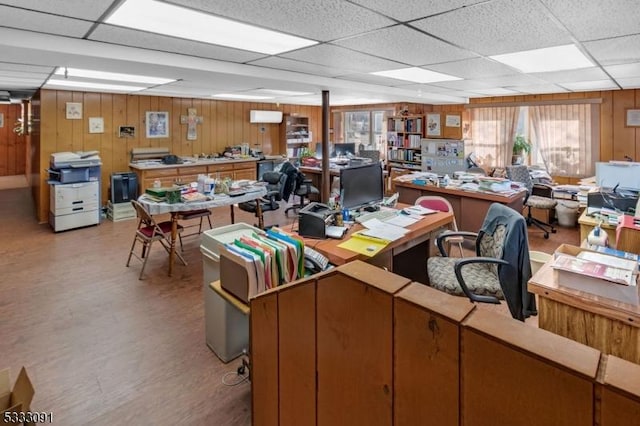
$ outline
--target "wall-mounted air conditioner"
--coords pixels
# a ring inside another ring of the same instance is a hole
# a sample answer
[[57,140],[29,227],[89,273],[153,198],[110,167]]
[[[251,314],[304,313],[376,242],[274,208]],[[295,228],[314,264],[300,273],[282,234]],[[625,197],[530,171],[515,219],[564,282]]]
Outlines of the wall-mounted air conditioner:
[[253,110],[252,110],[250,112],[250,123],[281,123],[283,119],[283,113],[280,111]]

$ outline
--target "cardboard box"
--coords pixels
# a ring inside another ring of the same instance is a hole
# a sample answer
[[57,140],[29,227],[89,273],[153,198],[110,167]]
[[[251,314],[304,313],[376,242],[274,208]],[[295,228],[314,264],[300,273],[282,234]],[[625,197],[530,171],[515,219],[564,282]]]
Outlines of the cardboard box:
[[[632,275],[632,285],[625,285],[599,278],[588,272],[590,271],[567,270],[554,268],[554,273],[556,280],[559,285],[582,291],[633,305],[640,303],[640,297],[638,292],[637,279],[637,269],[629,270]],[[606,255],[595,251],[566,244],[562,244],[556,250],[554,254],[554,260],[562,256],[576,257],[581,252],[585,251],[599,254],[599,255],[611,258],[615,258],[615,256]]]
[[30,410],[30,405],[35,392],[31,382],[24,367],[23,366],[12,388],[10,385],[10,369],[0,370],[0,407],[3,415],[0,421],[4,423],[4,412],[26,412]]

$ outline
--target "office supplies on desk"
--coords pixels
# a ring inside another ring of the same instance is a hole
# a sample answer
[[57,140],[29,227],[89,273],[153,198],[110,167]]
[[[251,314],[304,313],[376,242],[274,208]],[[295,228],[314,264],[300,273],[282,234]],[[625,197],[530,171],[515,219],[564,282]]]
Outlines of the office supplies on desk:
[[348,229],[347,227],[343,226],[338,226],[328,225],[325,229],[326,236],[330,238],[340,239],[343,238]]
[[299,211],[299,235],[311,238],[326,238],[326,226],[333,224],[333,216],[336,212],[327,205],[315,202],[312,202]]
[[353,233],[349,239],[338,245],[338,247],[344,248],[369,257],[373,257],[388,245],[391,241],[365,235],[360,232]]

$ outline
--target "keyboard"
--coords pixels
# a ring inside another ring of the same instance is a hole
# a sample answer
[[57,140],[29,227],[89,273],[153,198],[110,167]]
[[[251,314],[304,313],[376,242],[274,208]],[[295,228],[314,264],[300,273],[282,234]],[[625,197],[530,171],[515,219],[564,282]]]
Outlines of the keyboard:
[[398,214],[398,211],[393,209],[387,210],[381,210],[373,212],[367,213],[362,214],[355,219],[357,223],[362,223],[372,219],[377,219],[381,221],[392,218]]

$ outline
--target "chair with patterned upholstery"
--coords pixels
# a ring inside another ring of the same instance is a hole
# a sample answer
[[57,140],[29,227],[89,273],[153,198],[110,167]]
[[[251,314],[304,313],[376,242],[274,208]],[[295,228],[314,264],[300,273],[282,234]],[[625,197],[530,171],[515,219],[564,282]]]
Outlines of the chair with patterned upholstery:
[[[506,167],[507,178],[512,181],[519,182],[525,186],[527,190],[527,194],[524,203],[528,210],[526,220],[528,225],[533,225],[543,231],[545,240],[549,238],[549,232],[556,233],[556,229],[552,224],[544,222],[533,217],[531,209],[534,208],[548,210],[554,209],[558,202],[550,197],[552,190],[548,185],[540,184],[534,184],[529,173],[527,165],[519,165]],[[534,195],[536,194],[544,194],[549,196]]]
[[[479,232],[452,232],[438,237],[437,244],[442,256],[428,257],[427,268],[430,286],[453,295],[468,297],[473,302],[499,304],[501,300],[505,300],[513,317],[520,320],[536,314],[535,299],[527,290],[527,283],[531,276],[526,222],[523,216],[514,210],[499,203],[493,203],[490,208]],[[443,244],[447,235],[452,236],[458,235],[468,237],[475,237],[476,257],[456,258],[448,257]]]

